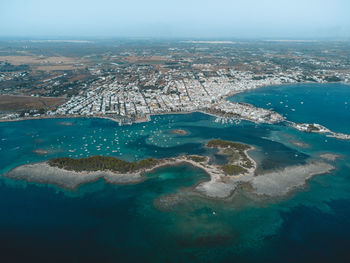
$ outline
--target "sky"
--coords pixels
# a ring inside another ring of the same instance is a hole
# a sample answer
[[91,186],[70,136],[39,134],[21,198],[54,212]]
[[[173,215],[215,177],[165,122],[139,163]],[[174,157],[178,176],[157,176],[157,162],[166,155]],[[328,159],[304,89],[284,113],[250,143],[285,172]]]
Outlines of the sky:
[[170,37],[191,39],[200,38],[216,39],[255,38],[312,39],[322,38],[345,39],[350,39],[350,0],[206,0],[75,0],[0,0],[0,37],[46,37],[51,38],[68,37],[72,38],[95,37],[109,38],[120,37],[149,37],[166,38]]

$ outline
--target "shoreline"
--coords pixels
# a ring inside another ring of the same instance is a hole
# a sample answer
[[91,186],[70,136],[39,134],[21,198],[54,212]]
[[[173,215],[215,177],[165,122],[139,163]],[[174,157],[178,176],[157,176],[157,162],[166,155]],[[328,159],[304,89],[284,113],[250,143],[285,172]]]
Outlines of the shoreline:
[[[160,159],[150,167],[146,168],[140,168],[136,170],[128,172],[119,172],[115,170],[82,171],[74,170],[74,166],[68,169],[62,166],[58,166],[58,163],[50,163],[50,160],[42,162],[22,165],[14,168],[3,175],[6,177],[21,180],[25,180],[28,182],[36,182],[56,185],[66,189],[73,190],[77,188],[81,185],[87,183],[103,178],[106,182],[114,184],[138,183],[146,179],[145,175],[161,167],[169,166],[173,166],[181,164],[188,164],[194,167],[201,169],[210,176],[210,180],[203,183],[197,187],[196,191],[202,192],[208,196],[218,196],[215,189],[207,185],[221,185],[223,182],[223,178],[238,177],[250,177],[254,175],[257,165],[255,161],[247,152],[255,148],[244,144],[228,142],[221,140],[211,140],[204,147],[220,149],[218,153],[228,158],[234,154],[239,155],[233,160],[228,160],[226,165],[237,169],[232,172],[225,171],[224,166],[210,162],[210,156],[190,155],[184,155],[176,157]],[[208,188],[203,192],[202,187]],[[115,158],[118,163],[119,159]],[[249,166],[245,167],[249,162]]]
[[[340,140],[350,140],[350,134],[335,132],[319,124],[297,123],[288,120],[280,114],[274,111],[267,110],[263,108],[259,108],[251,104],[244,103],[246,107],[250,107],[254,110],[260,110],[271,115],[276,115],[274,120],[273,117],[269,120],[257,118],[249,118],[246,116],[231,116],[226,117],[225,114],[231,115],[233,112],[228,111],[222,116],[208,111],[208,110],[201,108],[195,110],[187,111],[161,112],[147,114],[143,117],[139,119],[133,120],[129,117],[120,116],[120,118],[116,118],[106,115],[58,115],[30,117],[23,117],[15,119],[0,119],[0,123],[31,120],[50,119],[64,119],[87,118],[94,118],[107,119],[117,123],[119,126],[128,125],[132,125],[138,123],[149,122],[152,116],[172,115],[183,114],[199,113],[214,117],[218,119],[229,121],[232,120],[242,120],[249,121],[256,124],[263,123],[273,124],[276,123],[285,123],[297,130],[304,132],[310,132],[323,134],[327,137],[331,137]],[[249,89],[237,91],[233,91],[229,93],[224,97],[219,100],[233,104],[241,104],[239,103],[231,103],[228,99],[238,94],[265,87],[272,86],[312,84],[328,84],[335,83],[350,86],[348,82],[329,82],[325,83],[319,82],[303,82],[299,83],[289,82],[291,83],[269,84],[270,85],[265,84]],[[311,125],[315,125],[325,129],[320,131],[308,131],[307,128],[300,126],[309,126]]]
[[[93,115],[89,116],[73,115],[62,115],[58,116],[48,116],[28,117],[24,117],[16,119],[0,119],[0,122],[13,122],[29,120],[43,119],[70,118],[97,118],[108,119],[119,123],[119,121],[110,117],[106,116]],[[246,92],[250,90],[253,90],[265,87],[272,86],[288,85],[295,84],[310,84],[314,82],[304,82],[302,83],[284,83],[272,85],[263,85],[250,89],[238,91],[232,91],[230,93],[221,99],[226,100],[231,97],[232,97],[237,94]],[[176,114],[180,114],[201,113],[205,114],[216,117],[219,117],[209,113],[207,113],[199,109],[198,110],[188,111],[171,112],[167,112],[151,113],[146,115],[150,117],[155,116],[167,115]],[[345,82],[341,82],[343,84],[348,84]],[[335,82],[335,83],[339,83],[340,82]],[[333,82],[328,82],[331,83]]]
[[[247,153],[254,147],[251,147],[244,152],[254,165],[243,173],[236,175],[228,175],[224,173],[221,166],[217,164],[209,164],[210,158],[207,156],[197,156],[205,159],[201,161],[194,161],[192,158],[197,155],[184,156],[162,159],[157,164],[152,167],[129,173],[119,173],[106,170],[89,172],[87,171],[78,172],[52,166],[48,164],[48,161],[22,165],[14,168],[1,176],[17,180],[24,180],[29,183],[34,183],[54,185],[67,190],[74,191],[81,185],[93,182],[102,179],[107,183],[116,185],[133,184],[141,183],[147,179],[146,175],[160,168],[171,167],[184,164],[201,169],[209,176],[209,180],[200,181],[190,188],[192,192],[205,198],[221,200],[226,200],[230,198],[240,186],[248,184],[250,186],[245,190],[248,194],[260,199],[271,198],[277,198],[287,196],[296,189],[303,188],[312,177],[330,172],[336,168],[328,162],[327,158],[320,158],[327,161],[317,160],[313,160],[301,165],[289,166],[279,170],[267,172],[263,174],[256,175],[257,162]],[[221,152],[223,148],[218,151]]]
[[[120,185],[125,184],[132,184],[139,183],[147,179],[144,175],[152,172],[159,168],[176,166],[177,165],[186,164],[203,169],[210,177],[210,173],[206,168],[206,167],[186,158],[185,156],[179,156],[181,157],[165,159],[153,167],[130,173],[119,173],[107,170],[99,171],[83,171],[79,172],[53,166],[49,165],[47,161],[22,165],[15,167],[1,176],[17,180],[24,180],[28,182],[55,185],[63,188],[67,190],[75,190],[80,186],[87,183],[93,182],[99,179],[103,179],[108,183]],[[209,157],[207,157],[205,162],[209,162]]]
[[314,161],[314,160],[302,165],[296,165],[283,168],[283,169],[262,174],[256,177],[251,181],[251,185],[253,189],[252,194],[258,197],[272,198],[275,197],[282,197],[286,196],[296,190],[301,188],[307,184],[307,182],[315,176],[328,173],[334,170],[336,168],[327,162],[321,161]]
[[[94,115],[90,116],[70,115],[62,115],[60,116],[51,116],[31,117],[9,120],[4,120],[0,119],[0,123],[13,122],[27,121],[31,120],[52,119],[75,119],[84,118],[88,119],[92,118],[103,119],[109,120],[115,122],[120,126],[137,124],[138,123],[149,122],[148,118],[134,122],[125,124],[125,123],[121,124],[120,120],[115,119],[111,117],[105,116],[100,116]],[[296,123],[288,120],[284,120],[279,123],[286,123],[291,127],[302,132],[314,133],[318,133],[330,138],[334,138],[338,140],[350,140],[350,134],[342,133],[338,132],[334,132],[323,126],[316,123],[314,124],[302,123],[302,125],[316,125],[321,126],[327,129],[326,131],[307,131],[304,129],[298,127],[299,123]],[[152,114],[148,115],[149,119],[152,116],[173,115],[182,114],[186,114],[199,113],[218,118],[226,119],[225,117],[201,110],[195,110],[197,111],[180,112],[176,112],[162,113]],[[236,118],[238,119],[255,123],[258,124],[260,123],[249,119],[245,118]],[[273,124],[274,123],[266,122],[269,124]],[[187,135],[186,133],[180,135]],[[229,116],[227,119],[231,119]],[[254,107],[254,105],[250,105]]]

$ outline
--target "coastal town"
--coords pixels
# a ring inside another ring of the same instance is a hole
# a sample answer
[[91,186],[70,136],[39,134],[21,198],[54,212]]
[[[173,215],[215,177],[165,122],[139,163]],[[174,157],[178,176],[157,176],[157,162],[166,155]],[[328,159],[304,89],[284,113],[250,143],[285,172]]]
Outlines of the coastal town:
[[74,96],[67,102],[54,111],[50,111],[45,114],[52,116],[105,116],[116,119],[122,124],[146,120],[153,114],[158,114],[200,111],[218,116],[227,116],[250,120],[257,122],[270,122],[272,123],[284,120],[281,116],[271,111],[257,108],[249,104],[232,103],[224,99],[235,93],[265,85],[270,85],[291,82],[293,79],[285,78],[269,78],[262,80],[252,80],[251,74],[231,71],[218,77],[205,78],[204,76],[194,77],[174,77],[172,74],[176,75],[176,71],[168,74],[164,78],[168,80],[161,89],[142,89],[135,83],[130,83],[125,86],[117,80],[109,80],[103,79],[105,84],[97,85],[80,95]]
[[[0,121],[32,118],[75,117],[101,117],[115,120],[121,125],[150,120],[150,115],[178,113],[201,112],[215,116],[217,122],[233,122],[241,120],[247,120],[259,123],[277,123],[286,120],[283,116],[270,109],[258,108],[250,104],[229,102],[228,98],[238,93],[264,86],[306,82],[314,83],[335,82],[350,83],[350,74],[347,57],[349,57],[348,46],[337,42],[337,48],[327,43],[321,42],[309,49],[308,43],[250,42],[241,42],[180,41],[168,43],[118,43],[112,47],[102,48],[100,44],[82,43],[69,43],[75,51],[81,46],[79,57],[71,57],[67,47],[61,47],[61,57],[49,57],[51,45],[63,45],[49,42],[42,51],[45,55],[32,54],[37,42],[18,43],[18,52],[26,52],[26,56],[11,56],[0,57],[0,82],[4,88],[1,96],[21,96],[42,102],[46,98],[61,98],[60,103],[50,104],[46,101],[39,106],[30,108],[22,107],[12,110],[1,109],[0,97]],[[86,54],[84,47],[95,52]],[[344,57],[337,54],[342,53]]]

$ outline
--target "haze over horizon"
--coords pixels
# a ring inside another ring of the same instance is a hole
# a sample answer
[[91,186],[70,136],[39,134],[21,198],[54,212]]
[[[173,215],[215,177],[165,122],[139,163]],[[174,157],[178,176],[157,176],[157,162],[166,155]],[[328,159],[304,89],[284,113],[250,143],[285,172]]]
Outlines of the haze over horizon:
[[65,37],[105,37],[109,38],[118,37],[151,37],[200,38],[253,38],[314,39],[322,38],[339,39],[350,39],[350,1],[342,0],[312,0],[306,1],[298,0],[292,1],[288,0],[240,0],[236,1],[222,0],[213,1],[201,0],[182,0],[167,2],[159,0],[142,1],[138,0],[122,1],[102,0],[98,1],[84,0],[69,1],[65,0],[28,0],[12,0],[0,4],[0,37],[46,37],[50,38]]

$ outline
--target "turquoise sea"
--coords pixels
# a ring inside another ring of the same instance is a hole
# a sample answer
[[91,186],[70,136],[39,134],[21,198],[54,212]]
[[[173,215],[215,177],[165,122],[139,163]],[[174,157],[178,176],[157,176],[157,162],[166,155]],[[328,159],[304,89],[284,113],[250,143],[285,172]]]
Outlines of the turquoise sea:
[[[151,122],[119,127],[114,121],[94,118],[34,120],[0,123],[0,175],[21,164],[43,161],[56,156],[81,157],[95,155],[115,156],[127,160],[136,160],[148,157],[160,158],[185,154],[195,154],[210,155],[214,160],[221,161],[215,151],[203,148],[205,142],[214,138],[237,141],[253,145],[257,148],[251,154],[259,163],[258,173],[305,162],[327,152],[342,155],[334,164],[337,168],[331,174],[319,175],[309,181],[307,187],[297,190],[287,197],[276,200],[262,201],[252,200],[241,191],[227,201],[211,200],[192,195],[189,190],[197,183],[209,178],[202,170],[185,165],[160,168],[147,175],[147,180],[138,184],[120,186],[107,184],[102,180],[84,185],[74,191],[66,191],[53,186],[30,183],[0,177],[0,248],[1,262],[350,262],[350,142],[328,138],[323,135],[302,133],[285,125],[258,125],[248,122],[237,124],[219,124],[214,122],[214,118],[200,113],[154,116]],[[350,132],[350,111],[346,102],[350,102],[350,86],[338,84],[300,84],[267,87],[237,95],[232,100],[252,103],[265,108],[273,108],[291,120],[303,122],[317,122],[339,132]],[[183,129],[187,131],[186,135],[171,134],[172,129]]]

